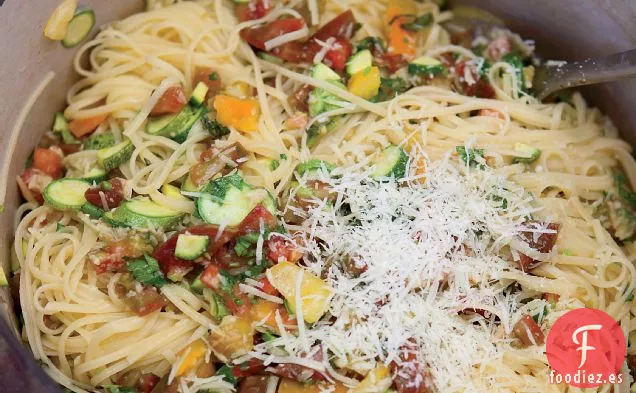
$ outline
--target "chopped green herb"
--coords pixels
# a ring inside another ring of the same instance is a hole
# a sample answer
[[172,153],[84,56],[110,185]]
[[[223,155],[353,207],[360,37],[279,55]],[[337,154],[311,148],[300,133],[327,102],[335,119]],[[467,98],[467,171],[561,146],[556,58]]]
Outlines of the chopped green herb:
[[397,77],[393,78],[381,78],[381,82],[378,94],[370,100],[373,102],[381,102],[389,100],[394,98],[398,95],[408,90],[410,87],[407,82],[402,78]]
[[469,166],[482,165],[475,159],[478,157],[484,158],[484,150],[482,149],[471,148],[467,148],[463,146],[456,146],[456,150],[462,162]]
[[218,80],[218,76],[219,77],[217,72],[212,72],[209,76],[209,80],[215,81]]
[[404,23],[401,26],[403,29],[411,31],[418,31],[430,26],[434,20],[432,13],[428,13],[417,17],[411,16],[414,20],[412,22]]
[[278,336],[268,332],[264,332],[262,333],[261,334],[261,339],[262,337],[263,341],[268,342],[276,339],[280,337]]
[[110,182],[106,181],[104,181],[101,183],[101,187],[104,191],[108,191],[112,190],[112,186]]
[[279,156],[280,159],[283,160],[287,160],[288,157],[287,156],[285,153],[281,153]]
[[618,195],[633,208],[636,208],[636,193],[632,192],[627,184],[627,181],[624,175],[619,173],[615,175],[614,179],[615,179],[616,186]]
[[525,83],[523,71],[523,67],[524,67],[522,58],[520,54],[516,51],[505,54],[502,58],[503,61],[509,64],[514,68],[519,84],[518,89],[525,92]]
[[65,230],[65,226],[62,224],[58,222],[56,225],[56,232],[64,232]]
[[385,42],[381,38],[369,36],[370,37],[366,37],[357,43],[356,48],[356,52],[358,52],[366,49],[372,52],[385,52],[387,48]]
[[127,267],[135,279],[142,284],[156,286],[154,287],[160,288],[167,283],[160,268],[157,260],[145,254],[143,259],[132,260],[127,263]]
[[532,318],[539,324],[540,324],[548,313],[548,311],[547,307],[543,307],[543,309],[542,311],[538,313],[533,315]]
[[230,131],[228,127],[221,125],[218,121],[210,119],[209,117],[204,115],[202,118],[202,125],[215,140],[230,133]]
[[562,255],[568,256],[572,256],[574,255],[572,251],[568,249],[564,249],[562,252]]
[[232,368],[226,364],[225,363],[222,367],[217,370],[216,375],[224,376],[223,377],[223,379],[227,382],[233,385],[236,385],[238,381],[236,377],[233,375]]
[[280,166],[280,161],[278,160],[272,160],[270,163],[270,170],[274,171],[275,170]]

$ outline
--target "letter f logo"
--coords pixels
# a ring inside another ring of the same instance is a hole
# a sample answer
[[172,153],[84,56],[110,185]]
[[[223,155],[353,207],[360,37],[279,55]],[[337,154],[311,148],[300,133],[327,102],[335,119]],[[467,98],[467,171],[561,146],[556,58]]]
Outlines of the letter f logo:
[[[580,365],[578,367],[579,369],[585,364],[588,350],[595,350],[596,348],[592,346],[587,346],[588,340],[588,330],[601,330],[602,325],[598,324],[599,325],[588,325],[582,326],[575,330],[572,335],[572,339],[575,344],[580,345],[576,350],[582,352]],[[577,335],[582,332],[582,339],[580,343],[578,339]]]

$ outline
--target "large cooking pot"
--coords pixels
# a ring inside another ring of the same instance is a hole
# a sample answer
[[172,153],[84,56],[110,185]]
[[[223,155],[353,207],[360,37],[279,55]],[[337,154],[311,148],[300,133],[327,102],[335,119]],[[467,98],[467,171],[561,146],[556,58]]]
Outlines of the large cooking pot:
[[[60,0],[0,0],[0,70],[0,115],[3,125],[0,144],[0,180],[8,183],[3,211],[0,215],[0,264],[8,271],[12,244],[14,212],[20,202],[20,196],[14,180],[43,132],[49,127],[52,113],[63,108],[67,89],[77,77],[72,71],[71,60],[74,52],[44,38],[42,32],[47,19]],[[467,3],[480,6],[504,19],[506,24],[523,36],[537,41],[540,55],[553,59],[581,59],[636,47],[636,0],[531,0],[463,0],[450,3]],[[8,289],[0,289],[0,392],[59,392],[58,388],[42,371],[5,322],[12,311]],[[610,116],[621,131],[623,138],[636,145],[636,79],[584,89],[587,99]],[[80,0],[93,8],[97,17],[97,26],[144,9],[144,0]],[[11,130],[22,114],[22,110],[30,95],[48,71],[54,71],[56,76],[43,92],[26,116],[25,125],[12,136]]]

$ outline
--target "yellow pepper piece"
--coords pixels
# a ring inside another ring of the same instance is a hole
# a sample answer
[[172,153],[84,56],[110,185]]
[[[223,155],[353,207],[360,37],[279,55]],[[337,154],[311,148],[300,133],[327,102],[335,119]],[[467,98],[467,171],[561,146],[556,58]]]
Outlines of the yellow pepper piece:
[[364,99],[370,99],[378,94],[378,91],[381,83],[380,72],[379,68],[375,66],[372,66],[358,72],[351,77],[348,83],[348,91]]
[[[331,385],[324,383],[317,383],[311,384],[303,383],[288,379],[283,378],[279,385],[277,393],[320,393],[328,389]],[[344,385],[340,383],[335,383],[335,389],[331,393],[347,393],[348,389]]]
[[205,355],[207,350],[207,346],[203,340],[197,340],[182,350],[179,354],[179,356],[183,356],[183,354],[187,352],[187,354],[179,366],[175,374],[176,377],[187,374],[196,368],[205,359]]
[[77,0],[64,0],[53,12],[46,24],[44,31],[44,36],[52,40],[59,41],[65,38],[69,22],[74,16],[77,6]]
[[181,194],[180,189],[167,183],[162,186],[161,191],[165,196],[170,198],[173,199],[187,202],[191,200],[187,198]]
[[299,274],[303,274],[300,286],[300,293],[302,312],[304,321],[310,323],[316,322],[326,311],[330,301],[331,290],[325,282],[305,269],[289,262],[281,262],[268,269],[266,273],[268,279],[273,286],[284,296],[287,301],[291,311],[296,312],[297,308],[296,297],[296,284]]
[[249,132],[256,131],[258,127],[258,122],[260,114],[260,107],[258,101],[254,99],[242,99],[225,95],[216,95],[213,106],[217,113],[217,120],[222,124],[226,126],[231,126],[242,132]]
[[210,335],[210,343],[214,352],[222,361],[227,362],[232,359],[247,353],[253,348],[253,338],[255,331],[249,319],[233,316],[225,316],[217,329],[213,330]]
[[352,388],[351,388],[349,393],[383,393],[391,386],[392,382],[389,369],[380,363],[375,369],[371,370],[359,384]]

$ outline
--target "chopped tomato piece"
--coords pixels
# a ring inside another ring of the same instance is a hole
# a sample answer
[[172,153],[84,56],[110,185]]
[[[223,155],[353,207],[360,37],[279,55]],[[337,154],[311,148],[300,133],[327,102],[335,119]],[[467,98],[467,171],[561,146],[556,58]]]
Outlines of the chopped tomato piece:
[[268,277],[264,277],[259,280],[259,282],[263,285],[258,289],[263,292],[270,295],[275,296],[279,295],[279,293],[277,289],[271,284],[267,278]]
[[205,69],[200,69],[195,76],[193,86],[196,86],[199,82],[203,82],[208,87],[208,91],[206,95],[208,99],[215,96],[219,92],[222,90],[222,82],[220,74],[212,69],[207,68]]
[[408,64],[408,58],[402,54],[394,53],[386,53],[378,57],[378,62],[381,66],[385,67],[392,73],[394,73],[400,69]]
[[62,178],[64,169],[61,155],[50,149],[40,148],[36,148],[33,157],[33,168],[38,170],[54,179]]
[[118,207],[124,199],[122,182],[116,178],[107,182],[103,182],[99,186],[90,188],[85,192],[85,197],[90,204],[108,210]]
[[282,261],[297,262],[303,255],[302,251],[299,249],[298,245],[291,241],[280,236],[273,234],[265,243],[265,247],[267,251],[267,255],[269,260],[275,263]]
[[44,187],[50,183],[53,179],[51,177],[32,167],[26,169],[20,176],[20,178],[33,198],[40,204],[44,202],[42,194]]
[[489,109],[485,108],[480,110],[478,115],[480,116],[484,116],[497,118],[503,120],[505,119],[503,114],[499,111],[497,110]]
[[222,278],[220,273],[220,269],[215,264],[210,264],[204,270],[200,277],[202,283],[209,288],[215,290],[219,290],[221,286],[221,280]]
[[235,8],[235,13],[241,22],[245,21],[252,20],[260,19],[264,17],[272,10],[273,6],[273,2],[270,0],[252,0],[246,3],[237,4]]
[[417,348],[415,343],[410,340],[401,347],[400,357],[398,361],[393,361],[390,365],[394,384],[399,393],[433,393],[434,387],[431,374],[426,365],[416,356]]
[[300,18],[289,18],[287,19],[280,19],[272,21],[265,25],[258,27],[245,29],[241,31],[241,36],[247,43],[256,48],[263,50],[265,50],[265,44],[266,42],[282,35],[302,29],[305,25],[305,21]]
[[[237,143],[222,149],[213,146],[203,151],[199,158],[200,163],[193,165],[190,170],[190,179],[194,185],[199,186],[206,184],[217,174],[225,175],[239,165],[238,161],[246,156],[246,153],[240,144]],[[234,163],[236,166],[228,165],[228,160]]]
[[251,232],[255,232],[260,230],[260,223],[262,219],[265,229],[270,229],[275,228],[278,224],[278,220],[264,207],[258,204],[239,225],[238,228],[241,235],[246,234]]
[[356,31],[357,22],[351,10],[347,10],[337,16],[322,27],[312,36],[313,39],[317,39],[324,42],[325,41],[332,37],[344,37],[348,39],[352,38]]
[[145,287],[142,291],[131,296],[124,296],[123,301],[135,312],[140,316],[144,316],[161,309],[168,305],[168,301],[153,287]]
[[560,295],[553,293],[544,293],[542,296],[542,298],[551,304],[554,305],[559,301],[560,297]]
[[146,373],[141,375],[136,385],[137,391],[141,393],[150,393],[157,384],[160,379],[157,375],[150,373]]
[[109,114],[104,114],[88,118],[78,119],[73,120],[69,123],[68,127],[70,131],[76,138],[80,138],[91,133],[101,124],[105,121]]
[[172,86],[167,89],[160,98],[151,111],[149,115],[156,116],[177,113],[181,111],[187,102],[187,98],[183,89],[181,86]]
[[[296,364],[285,363],[276,365],[271,371],[274,374],[281,377],[291,379],[300,382],[313,382],[325,380],[325,376],[320,372],[310,368]],[[319,344],[310,349],[309,354],[300,352],[299,356],[303,358],[307,358],[321,363],[324,359],[324,353],[323,346]]]
[[544,335],[540,327],[530,315],[525,315],[513,326],[512,334],[519,339],[524,346],[538,345],[542,345],[544,343],[545,339]]
[[252,358],[245,362],[232,368],[232,374],[237,378],[249,378],[249,376],[259,373],[265,369],[263,362],[259,359]]
[[[478,97],[481,98],[493,98],[496,96],[496,92],[490,83],[482,77],[480,77],[476,69],[473,65],[469,65],[464,61],[460,61],[455,64],[454,76],[457,84],[465,95]],[[466,80],[466,72],[469,72],[472,80]]]
[[309,95],[314,88],[313,86],[309,85],[303,85],[295,91],[289,96],[288,101],[291,107],[301,112],[308,113],[308,99]]
[[344,70],[347,60],[350,56],[352,52],[352,46],[350,42],[346,38],[342,37],[337,37],[335,41],[325,55],[324,60],[325,64],[329,66],[335,70],[340,71]]
[[238,284],[232,288],[231,292],[225,291],[222,292],[223,301],[229,312],[233,315],[240,317],[249,317],[250,311],[252,305],[249,298],[247,294],[243,293],[239,288]]
[[[541,253],[549,253],[555,245],[558,235],[560,225],[556,223],[550,223],[546,226],[545,224],[536,222],[525,222],[526,227],[530,227],[534,226],[538,228],[546,227],[546,229],[552,233],[536,233],[532,231],[524,231],[520,233],[520,237],[527,243],[529,247]],[[530,271],[540,265],[542,262],[534,259],[524,254],[520,254],[519,265],[520,269],[525,272]]]
[[417,47],[417,33],[403,28],[402,25],[411,21],[410,16],[396,16],[391,22],[389,26],[388,37],[388,53],[402,55],[407,58],[411,58],[415,55]]
[[141,238],[137,237],[128,238],[108,243],[106,247],[95,253],[92,259],[95,264],[95,268],[98,273],[103,273],[107,271],[120,271],[124,270],[126,258],[137,258],[152,250],[152,247]]

